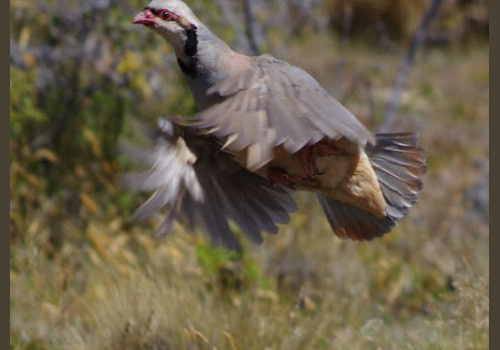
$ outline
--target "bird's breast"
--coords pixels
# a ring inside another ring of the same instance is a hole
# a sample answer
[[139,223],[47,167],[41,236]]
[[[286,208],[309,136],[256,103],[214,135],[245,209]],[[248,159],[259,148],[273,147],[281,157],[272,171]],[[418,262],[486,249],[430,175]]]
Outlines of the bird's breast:
[[[387,205],[368,157],[362,147],[343,138],[339,140],[329,140],[325,139],[314,145],[309,145],[292,155],[281,145],[274,148],[273,159],[255,172],[262,176],[268,178],[271,182],[278,183],[296,189],[316,192],[320,192],[327,197],[333,198],[345,202],[372,213],[379,217],[385,217]],[[245,164],[246,150],[235,155],[241,164]]]

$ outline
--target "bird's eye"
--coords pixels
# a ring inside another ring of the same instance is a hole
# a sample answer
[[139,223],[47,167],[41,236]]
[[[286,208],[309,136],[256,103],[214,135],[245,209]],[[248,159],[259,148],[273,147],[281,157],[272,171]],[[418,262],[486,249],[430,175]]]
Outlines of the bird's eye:
[[162,18],[164,20],[169,20],[171,17],[171,13],[165,10],[161,10],[160,12],[159,10],[158,16]]

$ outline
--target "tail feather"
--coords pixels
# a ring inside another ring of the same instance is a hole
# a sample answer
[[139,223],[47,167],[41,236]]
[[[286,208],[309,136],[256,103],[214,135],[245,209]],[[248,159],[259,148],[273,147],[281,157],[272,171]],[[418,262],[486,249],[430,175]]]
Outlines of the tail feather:
[[418,200],[418,193],[423,188],[422,177],[426,171],[425,158],[425,153],[423,149],[418,147],[418,135],[411,133],[396,133],[392,134],[377,134],[375,146],[368,145],[366,151],[378,180],[385,199],[387,203],[386,216],[382,218],[349,204],[319,194],[318,198],[332,228],[339,237],[357,240],[370,240],[388,233]]
[[350,239],[359,241],[370,240],[376,237],[379,237],[390,231],[396,222],[390,217],[380,218],[371,213],[347,203],[331,198],[325,196],[321,194],[317,194],[318,199],[324,211],[330,225],[336,235],[343,239]]
[[427,168],[425,164],[426,159],[425,152],[422,148],[417,147],[418,137],[415,133],[398,133],[396,134],[376,134],[377,142],[375,146],[368,146],[366,150],[378,179],[380,186],[388,205],[388,214],[397,220],[403,217],[408,211],[411,206],[417,202],[419,192],[423,187],[422,177],[425,173]]

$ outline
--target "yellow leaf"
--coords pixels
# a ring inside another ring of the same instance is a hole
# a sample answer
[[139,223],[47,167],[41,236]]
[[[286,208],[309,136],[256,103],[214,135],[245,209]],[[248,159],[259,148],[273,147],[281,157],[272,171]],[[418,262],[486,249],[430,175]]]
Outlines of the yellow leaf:
[[34,55],[30,53],[25,53],[23,56],[24,61],[27,67],[31,69],[35,67],[36,65],[36,59]]
[[25,49],[28,45],[31,34],[31,31],[29,27],[27,26],[25,26],[21,31],[19,38],[19,45],[21,49]]
[[86,172],[85,168],[80,165],[79,165],[75,167],[74,172],[76,176],[83,179],[86,178]]
[[116,254],[123,250],[128,241],[130,236],[125,234],[120,234],[114,238],[109,248],[110,251],[114,254]]
[[227,332],[223,332],[223,334],[227,340],[228,340],[229,344],[231,350],[236,350],[237,348],[235,344],[234,340],[231,334]]
[[27,182],[32,186],[34,187],[38,187],[40,185],[40,181],[36,176],[32,175],[27,175],[26,178]]
[[133,86],[141,90],[141,91],[145,97],[148,97],[152,95],[152,89],[149,83],[143,75],[139,75],[131,82]]
[[110,243],[110,239],[108,235],[107,235],[102,231],[98,229],[95,225],[90,225],[88,231],[88,236],[92,245],[97,253],[105,258],[107,254],[107,249]]
[[119,256],[121,260],[125,261],[127,264],[132,265],[137,263],[137,259],[135,255],[129,251],[123,250],[119,252]]
[[85,193],[80,193],[80,199],[84,206],[94,215],[98,213],[99,209],[98,205],[96,203],[90,196]]
[[42,309],[45,313],[45,314],[49,316],[49,317],[58,318],[62,315],[61,314],[59,307],[55,305],[48,302],[43,302],[42,305]]
[[179,250],[179,249],[174,246],[171,244],[164,246],[165,251],[171,260],[180,261],[181,261],[184,256]]
[[37,160],[41,160],[43,159],[47,160],[52,163],[53,163],[57,162],[58,158],[57,157],[53,152],[49,150],[44,148],[45,149],[40,149],[36,151],[34,155]]
[[154,253],[155,247],[155,245],[153,241],[149,236],[143,235],[136,235],[136,238],[139,243],[145,248],[148,255],[150,256]]
[[138,71],[142,68],[143,64],[140,58],[135,52],[131,51],[127,51],[124,55],[117,68],[118,72],[122,74],[132,71]]
[[102,264],[101,259],[100,259],[98,254],[93,250],[89,250],[89,258],[94,265],[100,266]]
[[278,294],[273,291],[269,290],[258,289],[256,292],[257,299],[258,298],[263,300],[267,300],[275,302],[279,301],[279,297]]
[[102,162],[102,167],[105,172],[109,174],[113,174],[114,173],[114,169],[113,165],[109,162],[105,161]]
[[18,278],[18,274],[15,272],[11,270],[10,271],[10,280],[11,282]]
[[102,151],[101,144],[99,140],[93,132],[89,129],[84,129],[82,132],[84,137],[89,143],[91,147],[92,152],[96,157],[100,158],[102,155]]
[[120,229],[123,224],[123,220],[119,217],[113,220],[109,223],[109,228],[110,230],[115,232],[120,230]]
[[207,337],[200,332],[196,330],[192,329],[191,330],[185,329],[184,328],[184,332],[190,341],[195,342],[207,344],[209,344]]

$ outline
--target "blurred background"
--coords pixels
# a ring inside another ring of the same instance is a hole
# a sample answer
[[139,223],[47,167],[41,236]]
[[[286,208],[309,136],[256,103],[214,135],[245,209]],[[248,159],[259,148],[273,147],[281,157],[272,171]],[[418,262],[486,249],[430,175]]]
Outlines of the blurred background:
[[[155,125],[157,117],[170,114],[189,115],[196,110],[170,47],[145,27],[131,25],[131,18],[148,4],[135,0],[44,0],[40,1],[12,0],[10,10],[10,227],[11,349],[167,349],[178,348],[201,349],[488,349],[489,315],[489,56],[489,0],[444,0],[436,12],[410,69],[390,130],[419,132],[428,154],[428,171],[419,202],[389,236],[367,243],[345,242],[334,236],[313,194],[297,194],[300,209],[276,236],[267,235],[264,244],[258,248],[243,238],[244,252],[241,256],[210,246],[203,235],[191,235],[178,225],[166,239],[156,240],[151,236],[160,219],[141,223],[130,222],[130,216],[148,194],[127,193],[120,185],[120,176],[132,166],[115,151],[118,140],[144,144],[139,124]],[[187,2],[206,25],[238,51],[250,54],[270,53],[308,71],[374,132],[385,122],[398,73],[430,1],[380,0],[193,0]]]

